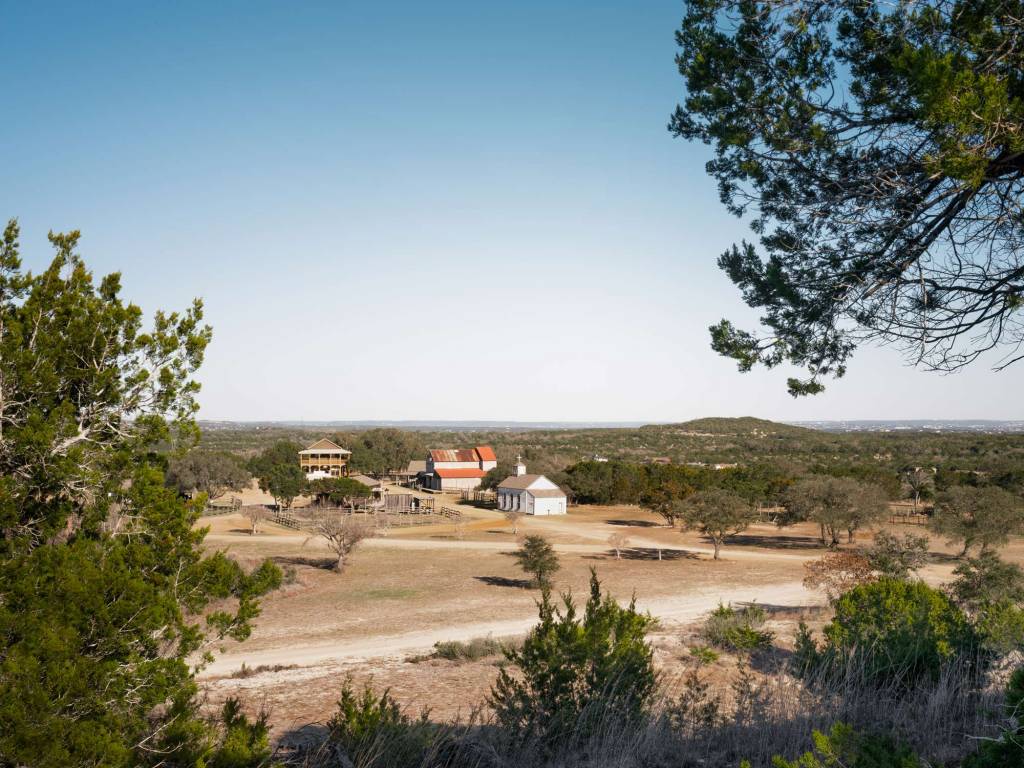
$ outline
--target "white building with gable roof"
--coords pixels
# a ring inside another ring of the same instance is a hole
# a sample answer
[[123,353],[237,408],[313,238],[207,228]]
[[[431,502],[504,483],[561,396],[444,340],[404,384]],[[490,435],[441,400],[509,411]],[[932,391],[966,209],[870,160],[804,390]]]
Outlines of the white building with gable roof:
[[542,475],[527,474],[525,465],[518,457],[512,475],[500,483],[497,489],[498,508],[504,511],[518,510],[530,515],[558,515],[567,513],[567,498],[565,493],[554,483]]

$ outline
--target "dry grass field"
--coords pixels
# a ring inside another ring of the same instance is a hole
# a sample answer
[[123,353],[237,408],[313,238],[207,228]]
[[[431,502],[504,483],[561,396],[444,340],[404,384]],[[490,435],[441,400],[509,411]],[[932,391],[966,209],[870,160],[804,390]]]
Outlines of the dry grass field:
[[[522,636],[535,621],[538,592],[529,588],[510,555],[517,545],[510,525],[497,512],[465,508],[470,521],[458,528],[447,524],[393,530],[386,536],[363,541],[342,574],[331,570],[332,558],[320,540],[266,522],[258,535],[250,536],[247,520],[238,514],[206,518],[199,523],[210,528],[206,544],[252,566],[269,556],[285,570],[285,586],[265,598],[251,638],[243,643],[226,643],[201,676],[211,705],[235,694],[250,706],[270,708],[277,734],[329,717],[345,678],[391,690],[396,699],[414,711],[428,707],[436,718],[468,714],[471,707],[483,704],[501,659],[499,655],[470,661],[427,658],[435,642]],[[824,554],[812,526],[797,526],[780,530],[768,523],[754,525],[725,545],[722,561],[712,561],[710,545],[697,534],[668,529],[659,518],[636,507],[580,507],[561,518],[528,518],[520,522],[518,534],[544,534],[557,548],[562,566],[555,579],[556,589],[585,598],[590,569],[595,568],[605,587],[622,601],[633,597],[660,622],[651,637],[667,691],[686,670],[699,619],[719,603],[755,601],[769,609],[770,623],[783,654],[800,618],[819,625],[826,618],[821,595],[803,589],[804,562]],[[948,579],[952,566],[949,548],[933,540],[933,562],[920,574],[933,584]],[[722,658],[711,672],[725,681],[734,673],[735,659]],[[618,559],[607,541],[615,533],[630,539]],[[1005,550],[1006,558],[1024,562],[1024,546],[1019,540]]]

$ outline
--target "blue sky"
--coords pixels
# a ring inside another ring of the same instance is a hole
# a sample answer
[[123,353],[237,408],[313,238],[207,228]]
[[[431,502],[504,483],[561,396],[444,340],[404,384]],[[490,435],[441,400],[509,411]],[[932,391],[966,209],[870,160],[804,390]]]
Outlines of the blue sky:
[[742,374],[708,348],[707,326],[724,316],[751,327],[755,319],[714,260],[749,230],[723,210],[704,170],[708,149],[671,138],[664,125],[683,91],[672,57],[682,2],[200,3],[4,3],[0,42],[2,92],[0,217],[20,219],[25,263],[36,270],[48,261],[47,230],[82,230],[81,252],[96,272],[122,271],[126,295],[146,309],[181,307],[201,295],[215,334],[201,376],[203,417],[237,419],[410,419],[673,420],[708,415],[749,415],[785,419],[868,418],[1023,418],[1024,365],[996,375],[983,364],[956,376],[910,370],[894,350],[862,349],[845,377],[816,398],[794,400],[785,393],[785,370]]

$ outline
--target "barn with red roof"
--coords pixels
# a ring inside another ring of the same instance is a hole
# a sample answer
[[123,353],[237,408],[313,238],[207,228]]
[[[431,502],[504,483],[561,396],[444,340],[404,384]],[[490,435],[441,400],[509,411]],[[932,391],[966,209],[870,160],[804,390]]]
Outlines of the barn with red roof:
[[496,456],[491,446],[479,446],[468,449],[434,449],[429,451],[426,464],[426,470],[422,478],[423,487],[436,491],[465,490],[477,488],[486,473],[497,466]]

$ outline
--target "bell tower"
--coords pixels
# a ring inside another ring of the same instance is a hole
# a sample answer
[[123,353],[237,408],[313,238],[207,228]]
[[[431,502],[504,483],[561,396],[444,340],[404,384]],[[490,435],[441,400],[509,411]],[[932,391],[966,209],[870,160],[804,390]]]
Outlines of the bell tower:
[[521,456],[517,456],[516,462],[513,468],[513,475],[517,477],[522,476],[526,474],[526,465],[522,461]]

